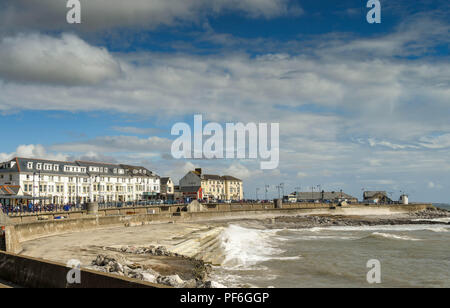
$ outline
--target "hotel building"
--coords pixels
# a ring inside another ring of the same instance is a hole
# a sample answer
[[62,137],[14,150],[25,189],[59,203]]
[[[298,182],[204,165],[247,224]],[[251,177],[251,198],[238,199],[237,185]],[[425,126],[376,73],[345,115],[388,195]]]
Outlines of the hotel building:
[[18,157],[0,164],[0,185],[7,188],[20,187],[20,191],[29,199],[42,200],[37,202],[59,205],[92,202],[130,202],[160,197],[160,178],[144,167],[116,164],[80,161],[68,162],[22,158]]

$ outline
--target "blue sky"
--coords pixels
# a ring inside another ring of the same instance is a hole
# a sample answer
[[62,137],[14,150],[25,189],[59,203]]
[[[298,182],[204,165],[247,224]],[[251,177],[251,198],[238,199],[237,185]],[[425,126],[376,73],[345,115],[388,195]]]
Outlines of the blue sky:
[[[24,0],[0,0],[0,127],[7,135],[0,149],[1,161],[17,155],[61,159],[85,159],[142,164],[162,175],[178,179],[191,168],[202,167],[209,173],[228,173],[244,179],[247,197],[254,197],[256,187],[272,184],[269,195],[277,195],[275,186],[284,181],[287,192],[301,186],[305,191],[318,184],[329,190],[344,190],[361,198],[361,189],[388,190],[396,199],[401,191],[409,193],[413,201],[450,202],[446,193],[450,185],[448,154],[450,146],[450,116],[449,1],[381,1],[382,24],[366,23],[366,1],[254,0],[129,1],[109,0],[82,1],[82,25],[68,25],[65,21],[66,10],[64,1],[45,0],[34,3]],[[173,160],[170,155],[170,146],[175,137],[170,135],[172,125],[180,121],[192,123],[194,114],[203,114],[204,121],[256,123],[280,122],[280,164],[277,170],[261,171],[257,160]]]

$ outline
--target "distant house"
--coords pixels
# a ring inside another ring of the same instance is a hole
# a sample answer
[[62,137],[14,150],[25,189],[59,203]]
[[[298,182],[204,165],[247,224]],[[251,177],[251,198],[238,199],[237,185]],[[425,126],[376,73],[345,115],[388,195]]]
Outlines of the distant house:
[[243,183],[240,179],[230,176],[223,176],[207,174],[202,174],[202,169],[199,168],[189,172],[180,180],[180,190],[187,188],[198,187],[202,187],[202,199],[207,200],[243,200]]
[[202,200],[203,198],[203,191],[201,186],[186,186],[184,187],[179,187],[179,189],[177,195],[182,197],[179,199],[187,200],[185,199],[196,200]]
[[365,191],[363,195],[364,201],[365,202],[380,204],[383,204],[392,203],[392,201],[388,196],[386,191]]
[[328,192],[322,191],[324,192],[295,192],[284,198],[287,201],[293,202],[295,199],[298,202],[330,202],[337,203],[343,201],[350,203],[358,203],[358,199],[348,194],[341,192]]
[[174,184],[170,177],[162,177],[160,178],[161,192],[161,198],[165,200],[173,200],[174,198],[174,192],[175,192],[174,188]]

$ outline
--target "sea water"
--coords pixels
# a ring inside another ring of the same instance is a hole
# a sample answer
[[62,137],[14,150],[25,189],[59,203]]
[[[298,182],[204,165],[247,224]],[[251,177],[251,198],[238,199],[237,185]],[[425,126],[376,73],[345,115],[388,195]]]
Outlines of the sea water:
[[[247,225],[232,224],[223,232],[221,240],[225,258],[222,266],[214,268],[213,279],[226,287],[285,287],[289,288],[308,287],[450,287],[450,226],[445,224],[433,225],[415,225],[344,227],[329,227],[306,229],[265,229],[261,227],[248,227]],[[374,258],[381,262],[381,284],[369,284],[366,277],[369,270],[366,263]]]

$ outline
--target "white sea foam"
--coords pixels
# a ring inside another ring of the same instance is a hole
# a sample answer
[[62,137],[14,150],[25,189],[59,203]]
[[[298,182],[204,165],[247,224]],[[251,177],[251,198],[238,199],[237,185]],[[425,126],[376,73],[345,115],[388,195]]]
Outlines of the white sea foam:
[[446,217],[444,218],[425,219],[414,219],[414,221],[427,221],[436,222],[449,223],[450,221],[450,217]]
[[222,264],[222,265],[228,268],[242,268],[247,269],[254,266],[259,263],[270,260],[296,260],[301,259],[301,256],[294,256],[286,257],[280,255],[285,252],[277,247],[277,243],[279,240],[279,236],[276,236],[276,232],[280,230],[268,230],[250,229],[235,225],[231,225],[226,229],[225,229],[221,236],[223,251],[224,249],[225,259]]
[[387,233],[375,232],[371,234],[371,236],[384,238],[389,239],[401,240],[410,241],[421,241],[420,239],[412,238],[413,237],[399,235]]
[[371,232],[380,231],[394,231],[400,232],[417,231],[421,231],[446,232],[450,229],[450,225],[379,225],[375,226],[341,226],[321,227],[317,227],[309,229],[299,229],[299,231],[306,231],[318,233],[324,231],[373,231]]

